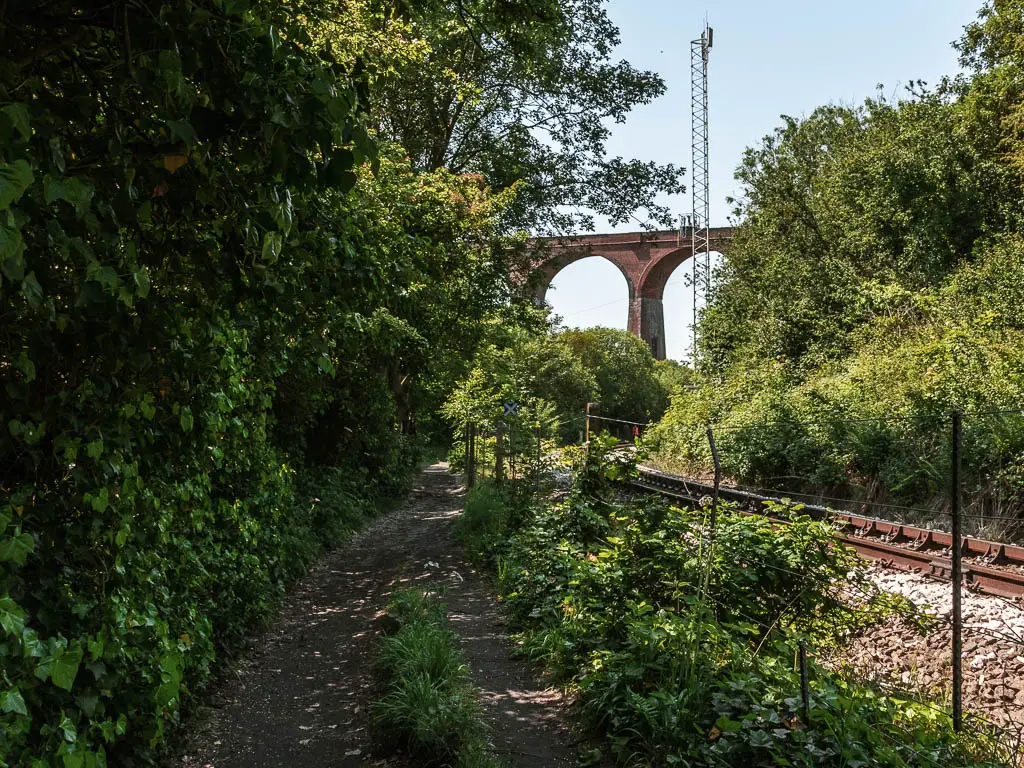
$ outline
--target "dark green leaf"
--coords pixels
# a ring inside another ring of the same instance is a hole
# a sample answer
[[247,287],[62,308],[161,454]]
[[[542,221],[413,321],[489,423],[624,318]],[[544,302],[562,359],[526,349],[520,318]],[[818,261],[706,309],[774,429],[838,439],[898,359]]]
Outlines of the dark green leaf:
[[26,160],[18,160],[11,164],[0,163],[0,211],[5,210],[20,199],[24,193],[32,183],[34,178],[32,168]]
[[12,689],[0,694],[0,710],[4,713],[16,713],[22,715],[28,714],[23,696],[19,690]]
[[0,562],[13,562],[18,565],[24,565],[26,558],[34,549],[34,541],[32,537],[29,533],[19,533],[11,537],[4,539],[0,539]]
[[195,130],[188,121],[178,120],[168,120],[167,125],[173,137],[184,142],[190,147],[194,145],[198,138]]
[[19,103],[14,103],[5,106],[2,110],[3,114],[10,122],[12,127],[20,134],[23,139],[27,139],[31,138],[31,130],[28,111],[24,105]]
[[83,652],[81,646],[75,646],[61,649],[55,654],[50,667],[50,677],[54,684],[67,691],[71,690],[81,662],[83,657]]
[[25,621],[26,615],[23,609],[19,606],[9,597],[0,598],[0,626],[10,635],[20,635],[25,627]]
[[31,306],[37,308],[41,305],[43,297],[43,290],[36,278],[34,271],[28,273],[25,277],[22,283],[22,291]]

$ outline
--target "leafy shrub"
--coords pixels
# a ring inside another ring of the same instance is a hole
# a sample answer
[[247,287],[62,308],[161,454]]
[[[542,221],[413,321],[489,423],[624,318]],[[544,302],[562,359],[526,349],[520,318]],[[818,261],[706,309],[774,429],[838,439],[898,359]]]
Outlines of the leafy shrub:
[[507,531],[510,520],[510,516],[505,497],[501,489],[491,482],[485,481],[479,483],[467,492],[464,510],[457,523],[457,534],[473,555],[480,555],[486,548],[489,543],[504,536]]
[[419,590],[405,590],[394,595],[389,603],[388,616],[400,629],[381,640],[376,664],[383,694],[373,704],[371,716],[383,742],[397,746],[425,766],[453,766],[459,768],[475,768],[495,765],[486,752],[486,730],[467,666],[458,647],[458,638],[447,628],[445,607],[435,595]]
[[[761,517],[739,514],[723,503],[712,532],[707,508],[679,509],[655,498],[612,499],[607,479],[629,469],[602,464],[600,442],[595,442],[570,495],[557,504],[541,504],[505,539],[495,542],[502,592],[511,617],[525,632],[524,652],[544,661],[558,680],[578,690],[579,712],[587,724],[604,732],[620,762],[633,765],[689,765],[918,766],[923,758],[944,765],[997,765],[989,747],[953,734],[948,716],[931,707],[889,697],[811,664],[810,711],[802,713],[800,678],[794,671],[794,651],[801,640],[812,649],[840,644],[848,633],[898,613],[914,616],[908,602],[870,590],[853,552],[836,544],[830,526],[800,516],[798,507],[786,509],[793,523],[781,526]],[[851,584],[866,597],[851,611],[848,592]]]

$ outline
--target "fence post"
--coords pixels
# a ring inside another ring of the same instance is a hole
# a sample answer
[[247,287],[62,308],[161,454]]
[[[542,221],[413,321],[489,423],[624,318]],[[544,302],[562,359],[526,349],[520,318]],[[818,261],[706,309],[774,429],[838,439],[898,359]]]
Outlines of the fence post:
[[706,431],[707,436],[714,465],[714,486],[712,502],[711,519],[711,525],[712,531],[715,527],[717,518],[717,508],[719,500],[719,495],[721,479],[721,471],[720,458],[717,449],[714,436],[713,429],[709,426]]
[[467,471],[467,486],[470,488],[474,487],[476,478],[476,425],[471,423],[467,425],[466,473]]
[[595,417],[599,414],[600,407],[598,403],[588,402],[586,406],[585,440],[585,443],[589,443],[591,436],[591,420],[592,416]]
[[809,726],[809,680],[807,660],[806,642],[801,640],[798,646],[799,662],[801,681],[802,715],[802,719],[805,726]]
[[534,429],[536,440],[536,452],[535,481],[535,492],[539,495],[540,492],[541,480],[542,445],[541,440],[542,435],[541,430],[541,424],[537,422]]
[[952,414],[951,470],[951,483],[952,549],[951,553],[952,567],[952,674],[953,678],[952,707],[953,726],[955,731],[961,731],[963,723],[962,700],[962,616],[961,603],[962,581],[961,461],[962,413],[957,411]]
[[505,448],[503,440],[504,428],[504,422],[499,421],[495,430],[495,482],[499,484],[503,482],[504,478],[504,460]]
[[516,448],[514,428],[514,423],[510,420],[508,427],[508,449],[507,449],[509,468],[510,478],[514,480],[516,479],[517,464],[516,459]]

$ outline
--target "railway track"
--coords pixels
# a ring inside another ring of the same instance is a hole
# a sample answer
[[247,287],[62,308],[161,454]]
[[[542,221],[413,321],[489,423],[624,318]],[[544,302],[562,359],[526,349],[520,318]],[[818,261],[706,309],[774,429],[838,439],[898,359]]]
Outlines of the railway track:
[[[953,537],[949,533],[835,511],[819,505],[805,504],[802,512],[816,519],[829,520],[840,526],[836,537],[854,549],[864,558],[949,582],[952,573],[951,550]],[[1024,547],[983,540],[964,536],[962,544],[964,585],[974,590],[1024,602]],[[693,503],[713,494],[714,487],[709,484],[641,467],[637,478],[631,482],[632,487]],[[753,514],[763,514],[764,502],[782,502],[780,497],[764,496],[734,488],[720,486],[719,499],[736,503],[741,511]]]

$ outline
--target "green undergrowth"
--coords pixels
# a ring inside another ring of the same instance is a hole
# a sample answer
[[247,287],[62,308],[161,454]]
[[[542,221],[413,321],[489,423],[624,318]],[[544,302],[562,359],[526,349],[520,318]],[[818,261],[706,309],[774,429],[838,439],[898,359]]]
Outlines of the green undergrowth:
[[459,647],[457,637],[447,626],[446,607],[435,593],[416,588],[395,593],[389,604],[385,626],[390,632],[381,639],[375,666],[382,693],[372,706],[373,721],[380,741],[404,752],[423,766],[462,768],[494,768],[498,764],[487,751],[487,730],[468,667]]
[[[493,566],[509,617],[523,633],[525,653],[546,665],[557,682],[575,692],[583,725],[602,733],[619,764],[671,766],[1001,766],[999,749],[975,736],[956,737],[946,713],[932,706],[886,695],[873,687],[833,673],[815,663],[815,652],[838,647],[848,634],[899,615],[925,628],[930,620],[904,601],[872,589],[859,572],[856,554],[835,544],[831,527],[787,509],[792,525],[775,526],[765,518],[743,515],[722,504],[712,531],[708,507],[682,510],[654,497],[616,498],[610,483],[631,467],[604,460],[596,447],[582,463],[570,493],[558,502],[543,501],[511,512],[490,489],[480,489],[471,494],[463,529],[467,542]],[[809,708],[805,713],[794,656],[801,641],[809,650]]]

